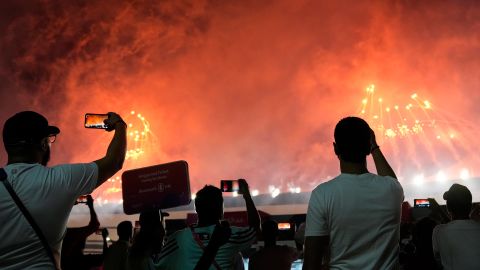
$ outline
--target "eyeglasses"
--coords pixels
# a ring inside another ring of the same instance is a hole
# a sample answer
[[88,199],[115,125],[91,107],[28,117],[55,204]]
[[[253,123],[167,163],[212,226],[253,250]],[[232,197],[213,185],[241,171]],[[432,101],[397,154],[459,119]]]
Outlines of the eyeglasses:
[[48,138],[48,142],[51,144],[55,142],[56,140],[56,135],[50,135],[46,138]]

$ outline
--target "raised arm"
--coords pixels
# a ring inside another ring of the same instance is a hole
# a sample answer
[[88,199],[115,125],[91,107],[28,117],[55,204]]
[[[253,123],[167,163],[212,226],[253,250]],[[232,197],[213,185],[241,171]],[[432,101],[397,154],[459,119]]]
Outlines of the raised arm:
[[206,270],[210,269],[210,268],[213,263],[219,248],[227,242],[231,235],[231,230],[228,222],[224,221],[220,224],[217,224],[212,234],[211,238],[201,257],[195,266],[194,270]]
[[97,215],[95,211],[93,203],[94,201],[91,195],[87,195],[87,203],[86,203],[90,211],[90,221],[86,228],[88,229],[86,230],[87,236],[92,234],[96,232],[99,229],[100,223],[98,219]]
[[109,118],[105,122],[109,128],[107,131],[115,131],[112,141],[111,141],[106,154],[103,158],[95,161],[98,167],[98,178],[96,188],[102,184],[111,177],[122,168],[125,158],[126,152],[127,138],[126,131],[127,125],[119,115],[115,113],[109,112]]
[[371,152],[375,165],[377,172],[378,175],[383,176],[390,176],[396,179],[397,179],[396,175],[383,154],[380,149],[380,148],[377,143],[375,134],[373,130],[371,130]]
[[242,194],[246,204],[246,206],[248,217],[248,222],[250,227],[254,228],[258,231],[260,230],[260,226],[261,222],[260,217],[252,198],[249,189],[247,182],[243,179],[239,179],[239,193]]

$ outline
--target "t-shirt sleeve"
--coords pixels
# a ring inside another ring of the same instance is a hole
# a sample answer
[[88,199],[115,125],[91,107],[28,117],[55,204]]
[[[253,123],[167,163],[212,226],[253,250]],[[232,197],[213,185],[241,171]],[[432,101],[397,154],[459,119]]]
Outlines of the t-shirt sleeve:
[[55,174],[59,176],[55,179],[62,179],[61,183],[65,189],[77,196],[88,194],[92,193],[96,186],[98,178],[98,166],[94,162],[90,163],[70,164],[59,165],[52,168]]
[[232,226],[231,228],[232,232],[230,239],[229,238],[228,243],[236,247],[236,250],[240,251],[248,248],[256,241],[256,237],[257,233],[256,229],[251,227],[236,227]]
[[330,234],[328,223],[327,208],[326,210],[327,205],[324,201],[324,197],[323,190],[317,187],[312,193],[309,201],[306,219],[305,237],[312,236],[325,236]]
[[403,188],[398,180],[399,179],[394,178],[390,176],[382,176],[387,179],[387,181],[391,183],[391,187],[392,191],[396,197],[400,200],[400,202],[401,204],[404,200],[404,193]]

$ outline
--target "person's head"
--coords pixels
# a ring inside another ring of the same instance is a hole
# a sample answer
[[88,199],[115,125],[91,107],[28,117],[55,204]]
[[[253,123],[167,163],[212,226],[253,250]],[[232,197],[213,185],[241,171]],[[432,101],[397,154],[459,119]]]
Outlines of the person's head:
[[339,159],[347,162],[356,163],[364,163],[371,150],[371,129],[365,120],[357,117],[346,117],[339,121],[335,127],[334,136],[335,140],[334,147],[335,152]]
[[163,244],[166,232],[162,222],[160,213],[158,209],[154,209],[141,212],[139,219],[140,227],[138,234],[134,237],[133,242],[132,249],[137,250],[134,252],[141,252],[139,253],[148,252],[159,252]]
[[119,223],[117,227],[117,233],[119,237],[120,241],[121,240],[129,241],[130,240],[132,236],[132,232],[133,228],[132,223],[129,221],[123,221]]
[[218,188],[210,185],[206,185],[205,187],[200,190],[196,193],[195,202],[195,208],[198,215],[199,222],[216,222],[223,218],[223,198],[221,190]]
[[266,245],[269,244],[274,244],[278,235],[278,223],[273,220],[271,220],[269,219],[262,223],[262,235]]
[[459,184],[453,184],[448,191],[444,193],[443,197],[447,203],[447,208],[450,214],[454,218],[464,218],[468,217],[471,211],[472,207],[472,195],[467,187]]
[[9,158],[9,160],[16,160],[32,162],[36,162],[46,166],[50,158],[50,144],[54,142],[56,135],[60,133],[60,129],[54,126],[49,126],[46,118],[38,113],[31,111],[23,111],[12,116],[5,122],[3,130],[3,142]]

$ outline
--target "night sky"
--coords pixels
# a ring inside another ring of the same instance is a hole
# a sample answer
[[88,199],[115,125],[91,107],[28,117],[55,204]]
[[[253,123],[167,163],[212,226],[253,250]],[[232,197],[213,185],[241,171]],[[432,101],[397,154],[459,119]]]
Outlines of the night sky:
[[[100,158],[106,151],[111,134],[83,128],[84,113],[118,112],[136,127],[139,121],[136,117],[139,112],[151,125],[143,143],[136,145],[144,152],[136,159],[126,160],[126,169],[183,159],[189,161],[193,192],[208,183],[217,184],[220,179],[247,178],[252,188],[266,193],[272,185],[285,192],[298,186],[305,191],[339,173],[338,162],[332,148],[334,126],[342,117],[359,114],[366,88],[373,83],[386,103],[403,106],[411,101],[413,92],[433,104],[428,118],[418,110],[408,121],[418,116],[423,123],[435,120],[435,125],[418,134],[391,139],[378,135],[383,143],[382,148],[406,187],[423,175],[426,181],[434,181],[437,171],[443,169],[448,179],[458,178],[462,170],[473,176],[479,176],[478,139],[478,121],[480,96],[480,5],[474,1],[281,1],[116,1],[31,1],[5,0],[0,2],[0,85],[1,123],[18,111],[34,110],[43,114],[62,131],[52,149],[52,165],[70,162],[88,162]],[[431,195],[426,186],[406,189],[407,197]],[[4,165],[7,156],[3,150],[0,160]],[[452,136],[451,140],[444,140],[445,135]]]

